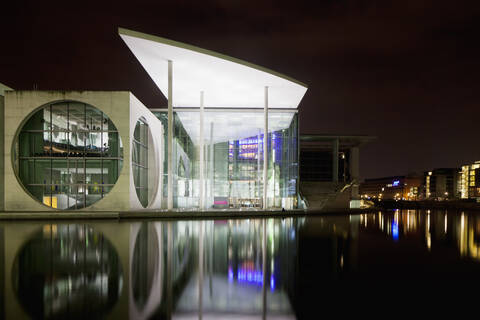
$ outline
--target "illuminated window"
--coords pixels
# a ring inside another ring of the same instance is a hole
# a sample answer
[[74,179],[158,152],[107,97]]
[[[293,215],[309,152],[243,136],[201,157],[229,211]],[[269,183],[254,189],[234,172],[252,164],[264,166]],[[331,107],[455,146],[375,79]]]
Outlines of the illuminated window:
[[103,198],[113,187],[119,176],[123,163],[123,147],[118,131],[107,115],[96,108],[84,103],[69,101],[64,101],[45,105],[27,117],[15,140],[14,167],[19,181],[28,192],[36,199],[47,206],[64,210],[77,209],[87,207]]

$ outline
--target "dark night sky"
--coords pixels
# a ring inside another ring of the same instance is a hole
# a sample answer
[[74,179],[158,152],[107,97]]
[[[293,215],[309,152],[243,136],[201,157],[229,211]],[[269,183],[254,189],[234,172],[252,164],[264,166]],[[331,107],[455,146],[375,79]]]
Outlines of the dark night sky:
[[32,89],[36,83],[40,90],[53,89],[130,90],[148,107],[166,106],[166,100],[117,34],[119,26],[195,45],[246,60],[278,71],[308,84],[309,89],[300,106],[301,133],[356,134],[376,135],[378,139],[361,150],[361,171],[364,178],[402,174],[437,167],[459,166],[480,159],[478,120],[480,113],[480,5],[478,1],[406,0],[351,1],[347,0],[311,1],[255,1],[227,0],[205,1],[101,1],[55,2],[54,1],[18,1],[0,5],[0,25],[2,32],[0,55],[0,82],[16,89]]

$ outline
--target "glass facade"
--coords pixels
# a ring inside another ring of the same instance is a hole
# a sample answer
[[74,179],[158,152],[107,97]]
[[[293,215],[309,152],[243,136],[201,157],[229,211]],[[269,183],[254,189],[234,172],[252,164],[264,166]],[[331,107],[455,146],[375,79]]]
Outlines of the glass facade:
[[137,196],[141,204],[145,209],[148,205],[149,200],[148,175],[148,159],[149,129],[145,120],[142,118],[137,121],[134,131],[134,135],[132,141],[132,168],[135,188]]
[[[173,189],[174,208],[196,208],[200,206],[201,183],[203,183],[205,209],[227,209],[262,208],[263,201],[264,139],[264,118],[263,109],[253,110],[241,110],[235,109],[218,111],[214,109],[206,109],[204,113],[203,137],[200,136],[200,111],[189,109],[183,112],[178,109],[174,114],[173,169],[174,178]],[[267,208],[278,208],[293,209],[297,208],[298,180],[298,122],[297,113],[293,111],[270,111],[269,116],[269,131],[267,139],[268,160],[267,181]],[[164,139],[167,147],[167,112],[153,112],[162,122],[165,128]],[[167,181],[166,176],[163,181],[164,200],[167,196]],[[200,164],[200,149],[203,144],[204,163]],[[164,172],[167,173],[167,150],[165,150]],[[200,182],[200,171],[203,167],[204,179]]]
[[298,132],[298,118],[296,113],[288,112],[269,113],[269,127],[273,130],[269,133],[268,172],[267,203],[269,207],[291,209],[298,207],[298,202],[297,193],[298,195],[299,170],[298,159],[299,161],[298,143],[299,139]]
[[119,176],[123,163],[123,145],[117,129],[108,116],[96,108],[87,104],[71,101],[63,101],[46,105],[29,116],[16,137],[13,152],[13,162],[15,171],[19,180],[24,187],[33,197],[49,207],[66,210],[87,207],[103,198],[113,187]]

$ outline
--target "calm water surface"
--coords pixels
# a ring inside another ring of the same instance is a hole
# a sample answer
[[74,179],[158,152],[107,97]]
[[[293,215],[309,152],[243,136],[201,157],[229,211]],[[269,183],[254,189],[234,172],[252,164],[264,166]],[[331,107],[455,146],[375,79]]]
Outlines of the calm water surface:
[[8,319],[36,318],[59,319],[294,319],[316,319],[338,317],[349,315],[383,318],[393,315],[410,315],[424,312],[429,315],[476,308],[480,279],[480,213],[402,210],[355,215],[300,218],[130,222],[96,221],[75,223],[65,222],[0,223],[0,282],[2,293],[0,304],[0,317]]

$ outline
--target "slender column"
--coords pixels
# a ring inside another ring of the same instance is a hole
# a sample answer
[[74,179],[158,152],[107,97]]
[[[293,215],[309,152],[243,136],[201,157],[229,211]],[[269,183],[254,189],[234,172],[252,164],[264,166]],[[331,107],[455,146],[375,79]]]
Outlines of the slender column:
[[212,205],[214,200],[214,152],[213,133],[214,125],[213,120],[210,124],[210,157],[209,155],[210,163],[210,176],[209,180],[210,188],[209,186],[210,192],[209,197],[210,205]]
[[268,86],[265,86],[264,91],[264,103],[265,101],[264,110],[264,128],[263,151],[264,163],[263,174],[263,209],[266,209],[268,205],[267,201],[268,171]]
[[339,146],[339,139],[337,138],[335,138],[332,143],[332,181],[336,183],[338,183],[338,175],[339,171],[338,167],[339,163],[338,164]]
[[204,197],[205,192],[204,187],[205,187],[204,182],[204,171],[205,167],[204,154],[204,93],[202,90],[200,93],[200,119],[199,123],[200,127],[199,144],[199,150],[200,154],[199,159],[200,162],[199,167],[200,172],[199,173],[199,205],[200,209],[204,209]]
[[167,195],[168,193],[167,206],[168,210],[173,210],[173,149],[173,111],[172,100],[173,96],[172,91],[172,62],[170,59],[168,62],[168,128],[167,139],[168,143],[167,174]]

